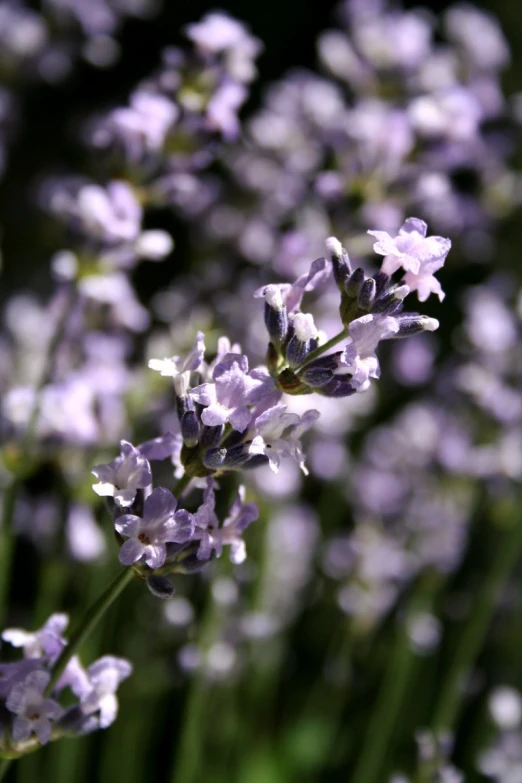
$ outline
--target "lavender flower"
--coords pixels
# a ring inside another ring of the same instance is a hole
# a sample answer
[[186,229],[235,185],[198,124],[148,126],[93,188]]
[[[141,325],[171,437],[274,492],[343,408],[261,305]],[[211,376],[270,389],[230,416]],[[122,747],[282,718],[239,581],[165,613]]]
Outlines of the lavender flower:
[[367,231],[378,240],[374,245],[374,251],[385,256],[382,268],[383,273],[391,275],[402,267],[405,271],[404,281],[411,291],[417,290],[419,301],[425,301],[432,292],[437,294],[441,302],[445,295],[433,274],[443,266],[447,255],[451,247],[451,240],[438,236],[426,237],[427,229],[427,224],[423,221],[416,218],[408,218],[399,231],[398,235],[394,239],[385,231]]
[[149,368],[159,372],[163,376],[172,377],[176,394],[178,396],[183,396],[187,393],[190,386],[190,373],[198,370],[202,366],[205,351],[204,334],[198,330],[195,343],[193,347],[185,359],[182,359],[178,356],[161,360],[157,359],[151,359],[148,364]]
[[220,364],[216,366],[213,375],[214,383],[206,383],[192,389],[190,393],[194,400],[207,407],[202,414],[202,422],[208,426],[216,426],[224,424],[229,421],[233,428],[241,432],[248,428],[251,418],[251,413],[247,406],[257,403],[273,390],[273,381],[264,369],[259,369],[248,372],[248,360],[245,355],[227,354]]
[[112,656],[104,656],[92,664],[87,671],[90,687],[90,691],[81,698],[81,709],[84,715],[91,715],[99,712],[99,728],[106,728],[112,724],[117,716],[118,702],[115,694],[119,684],[132,673],[132,665],[124,659]]
[[142,559],[152,569],[160,568],[165,562],[167,550],[166,543],[184,543],[190,540],[194,532],[194,516],[184,509],[176,511],[177,502],[171,492],[164,488],[158,486],[145,501],[143,517],[126,514],[118,517],[115,522],[116,531],[128,539],[122,545],[119,555],[119,560],[123,565],[130,566]]
[[124,507],[132,505],[138,489],[146,489],[152,484],[152,475],[149,463],[133,445],[125,441],[121,441],[121,455],[107,465],[99,465],[94,467],[91,472],[101,481],[97,484],[93,485],[93,489],[98,495],[106,497],[113,497],[117,505]]
[[312,426],[319,416],[319,412],[315,410],[309,410],[302,416],[287,412],[287,406],[282,403],[269,409],[256,418],[254,425],[258,434],[254,438],[250,447],[250,454],[264,454],[268,457],[271,469],[277,473],[279,469],[281,458],[289,457],[297,463],[305,475],[309,474],[304,463],[304,457],[300,441],[300,437]]
[[2,639],[14,646],[23,648],[24,658],[29,659],[43,659],[52,664],[58,657],[66,644],[62,634],[67,626],[69,619],[67,615],[58,613],[50,616],[42,628],[35,632],[30,632],[17,628],[6,629],[2,634]]
[[352,321],[349,326],[350,341],[346,346],[340,358],[340,366],[343,372],[349,372],[352,376],[351,382],[358,391],[362,392],[369,388],[371,378],[378,378],[380,374],[379,362],[375,351],[380,340],[389,338],[399,333],[399,320],[391,316],[382,316],[369,314]]
[[7,697],[6,704],[7,709],[16,714],[12,728],[12,737],[17,742],[27,740],[34,732],[42,745],[47,743],[51,737],[52,723],[60,718],[64,711],[57,702],[44,696],[44,692],[50,680],[50,675],[47,671],[38,670],[29,674],[24,681],[15,685]]
[[199,520],[200,527],[193,536],[201,541],[197,556],[201,560],[206,560],[210,558],[214,549],[217,557],[221,557],[223,546],[231,546],[230,559],[235,564],[242,563],[246,557],[246,548],[241,535],[249,525],[259,517],[258,507],[252,503],[244,504],[245,489],[240,485],[238,494],[222,527],[216,527],[217,520],[213,512],[213,505],[214,501],[212,487],[208,490]]

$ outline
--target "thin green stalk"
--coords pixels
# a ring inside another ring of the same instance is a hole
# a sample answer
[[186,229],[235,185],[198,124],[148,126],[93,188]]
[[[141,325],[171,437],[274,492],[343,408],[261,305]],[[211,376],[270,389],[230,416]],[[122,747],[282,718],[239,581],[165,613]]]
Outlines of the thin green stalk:
[[13,518],[19,482],[17,478],[13,478],[5,490],[3,498],[2,514],[2,518],[0,530],[0,626],[2,626],[5,618],[12,566],[14,542],[13,543],[12,528]]
[[311,361],[323,355],[327,351],[331,349],[348,336],[349,332],[347,327],[346,327],[324,344],[319,346],[308,354],[305,361],[298,367],[294,369],[293,373],[297,374],[303,370]]
[[444,680],[434,714],[432,725],[436,732],[453,729],[462,705],[462,687],[464,679],[472,667],[482,647],[496,608],[499,596],[522,551],[522,522],[517,519],[509,530],[505,531],[481,587],[474,600],[473,609],[465,626],[460,635],[456,651],[452,657],[450,669]]
[[[183,720],[181,732],[173,762],[171,777],[172,783],[198,783],[200,767],[204,720],[207,705],[208,685],[201,668],[192,676],[183,715]],[[203,649],[207,649],[216,635],[217,611],[210,593],[206,600],[206,605],[201,626],[200,641]]]
[[134,572],[132,568],[123,569],[105,591],[95,602],[87,612],[82,623],[72,636],[68,644],[63,650],[52,670],[50,681],[46,689],[46,696],[50,694],[71,659],[77,652],[83,643],[89,636],[105,613],[124,589],[134,577]]
[[351,783],[372,783],[380,781],[394,729],[397,724],[407,691],[408,685],[414,670],[417,659],[407,629],[408,618],[420,611],[429,611],[432,606],[437,592],[443,583],[429,574],[427,582],[421,582],[414,590],[409,602],[401,628],[397,628],[397,636],[374,708],[371,715],[362,750]]
[[4,780],[5,776],[7,773],[12,763],[12,759],[4,759],[0,761],[0,781]]
[[185,473],[177,482],[174,488],[173,493],[177,498],[181,497],[186,489],[190,482],[192,477]]

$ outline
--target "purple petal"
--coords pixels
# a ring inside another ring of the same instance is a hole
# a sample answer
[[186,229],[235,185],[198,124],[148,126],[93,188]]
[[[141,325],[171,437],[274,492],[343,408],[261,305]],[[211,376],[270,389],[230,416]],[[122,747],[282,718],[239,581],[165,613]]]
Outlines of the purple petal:
[[166,548],[165,544],[159,543],[152,545],[148,545],[145,549],[145,561],[150,568],[154,569],[159,568],[164,564],[166,557]]
[[204,424],[208,426],[218,426],[225,423],[228,419],[230,409],[224,406],[219,403],[215,402],[205,409],[202,413],[201,417]]
[[141,558],[145,551],[145,547],[141,542],[134,538],[130,538],[122,546],[119,553],[119,562],[126,566],[131,566]]
[[159,523],[173,516],[175,512],[177,504],[176,499],[168,489],[161,487],[157,487],[145,501],[144,508],[144,519],[151,523]]
[[141,523],[141,518],[135,515],[130,515],[126,514],[119,517],[115,520],[115,528],[117,532],[128,537],[136,536],[139,531]]
[[251,417],[251,412],[247,408],[243,407],[244,408],[237,408],[231,412],[229,419],[231,424],[233,428],[239,432],[245,431],[248,427],[250,423]]
[[214,384],[210,383],[205,383],[196,387],[190,391],[190,395],[195,401],[207,406],[210,405],[216,401],[216,388]]

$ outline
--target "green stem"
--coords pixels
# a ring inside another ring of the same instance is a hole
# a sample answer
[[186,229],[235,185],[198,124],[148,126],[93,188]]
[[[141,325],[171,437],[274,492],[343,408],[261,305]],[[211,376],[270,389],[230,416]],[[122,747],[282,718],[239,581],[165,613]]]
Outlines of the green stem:
[[[183,712],[181,732],[175,753],[171,775],[171,783],[197,783],[202,777],[198,774],[201,770],[202,748],[204,740],[204,721],[209,699],[209,686],[201,667],[192,675]],[[200,642],[203,651],[209,648],[216,634],[216,627],[219,618],[211,594],[208,594],[200,629]]]
[[465,626],[460,635],[456,651],[452,657],[450,669],[444,681],[434,713],[432,725],[436,732],[452,729],[458,717],[461,708],[463,680],[471,669],[481,649],[497,605],[499,594],[514,567],[522,549],[522,524],[516,518],[511,529],[504,532],[503,540],[499,544],[496,555],[491,562],[491,566],[473,603],[473,609]]
[[2,518],[0,530],[0,626],[2,626],[5,618],[12,566],[13,554],[13,543],[12,528],[13,518],[19,482],[15,476],[11,481],[5,490],[3,498]]
[[177,482],[174,488],[173,493],[176,498],[179,498],[190,483],[192,477],[185,473]]
[[349,332],[347,326],[344,329],[325,343],[308,353],[304,362],[292,371],[297,374],[303,370],[311,361],[323,355],[327,351],[331,349],[348,336]]
[[407,627],[408,619],[420,611],[431,611],[437,591],[441,588],[441,582],[430,574],[417,586],[412,595],[401,628],[397,630],[397,636],[374,708],[371,715],[368,729],[365,733],[365,739],[359,760],[351,783],[372,783],[383,779],[383,769],[394,730],[398,722],[410,679],[415,668],[416,656],[413,650]]
[[68,644],[63,650],[52,670],[50,681],[46,689],[46,695],[49,696],[72,657],[74,656],[108,609],[135,575],[132,568],[123,569],[101,596],[95,602],[87,612],[82,623],[72,636]]
[[2,759],[0,763],[0,781],[4,780],[5,776],[7,773],[12,763],[12,759]]

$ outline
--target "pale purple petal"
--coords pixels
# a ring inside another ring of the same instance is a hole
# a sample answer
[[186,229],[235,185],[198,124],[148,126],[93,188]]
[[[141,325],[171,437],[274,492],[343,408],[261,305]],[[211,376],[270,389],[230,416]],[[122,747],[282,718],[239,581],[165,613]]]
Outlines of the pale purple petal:
[[144,508],[144,518],[148,523],[153,524],[161,522],[174,515],[178,503],[170,491],[162,487],[157,487],[145,501]]
[[115,521],[115,529],[121,534],[128,537],[133,536],[139,533],[141,522],[141,518],[137,516],[124,514],[118,517]]
[[126,566],[131,566],[141,558],[145,551],[145,546],[135,538],[129,538],[122,546],[119,553],[119,561]]

